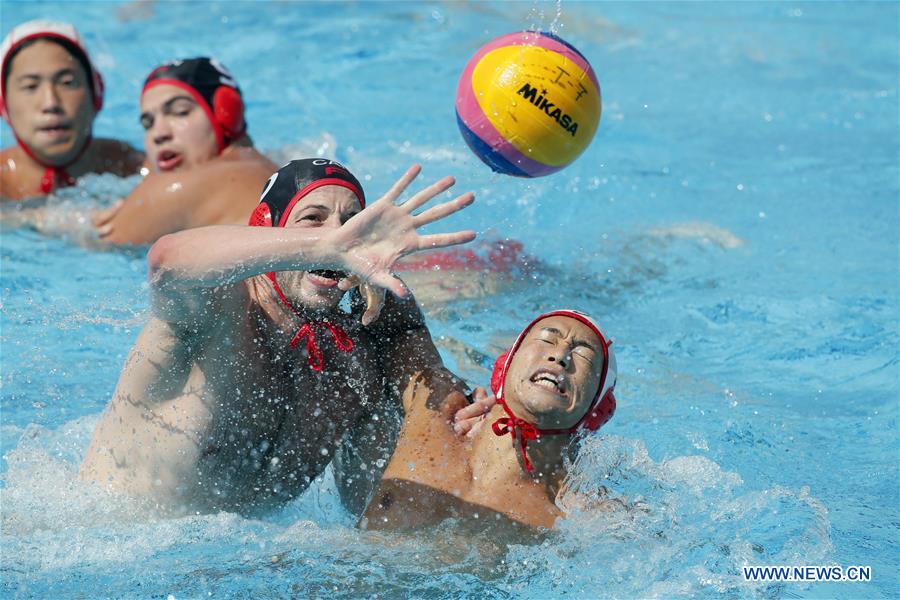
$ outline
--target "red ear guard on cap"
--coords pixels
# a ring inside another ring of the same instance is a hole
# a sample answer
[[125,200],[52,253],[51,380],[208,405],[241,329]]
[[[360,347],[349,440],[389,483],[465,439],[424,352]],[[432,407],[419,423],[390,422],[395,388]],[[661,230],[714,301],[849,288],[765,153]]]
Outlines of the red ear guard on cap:
[[591,317],[577,311],[567,310],[557,310],[538,316],[519,336],[513,346],[499,356],[494,363],[490,382],[492,391],[497,397],[499,402],[503,403],[503,391],[504,381],[512,359],[512,355],[522,342],[529,330],[542,319],[551,316],[558,315],[577,319],[592,328],[600,339],[604,352],[603,374],[595,397],[587,412],[577,424],[569,430],[542,430],[543,433],[556,433],[573,432],[580,427],[594,432],[611,419],[616,409],[616,401],[613,391],[616,383],[617,371],[615,356],[610,346],[612,344]]
[[236,138],[242,134],[245,128],[244,115],[244,104],[240,93],[233,88],[226,86],[221,86],[215,92],[213,96],[213,112],[216,122],[223,128],[225,137],[232,139]]
[[94,107],[96,112],[100,112],[102,108],[105,91],[105,83],[101,74],[96,69],[93,73],[93,82],[94,88],[93,101]]
[[491,390],[495,395],[500,392],[505,372],[504,367],[513,348],[510,348],[500,355],[495,361],[493,368],[490,382]]
[[[609,389],[595,406],[592,406],[588,413],[582,420],[582,426],[589,431],[596,431],[612,418],[616,409],[616,400],[612,389]],[[505,374],[505,367],[512,349],[512,347],[498,357],[494,364],[490,384],[492,392],[496,395],[500,392]]]
[[272,218],[271,211],[267,203],[261,202],[252,213],[248,224],[251,226],[272,226]]
[[598,404],[591,409],[589,413],[584,419],[582,426],[589,431],[596,431],[612,418],[615,412],[616,406],[616,400],[612,390],[608,390]]

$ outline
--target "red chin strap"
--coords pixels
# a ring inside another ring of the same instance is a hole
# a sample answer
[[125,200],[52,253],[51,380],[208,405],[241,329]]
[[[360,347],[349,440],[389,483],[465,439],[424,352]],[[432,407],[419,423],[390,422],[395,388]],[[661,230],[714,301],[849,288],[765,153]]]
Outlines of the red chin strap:
[[48,194],[60,187],[67,187],[76,185],[76,179],[69,174],[65,169],[78,161],[86,152],[92,140],[92,136],[89,135],[82,147],[73,159],[61,165],[51,165],[38,158],[34,152],[16,135],[15,137],[18,144],[25,154],[41,166],[46,169],[41,179],[39,191],[44,194]]
[[[561,309],[545,313],[536,318],[521,332],[511,348],[499,356],[495,362],[491,378],[491,388],[500,404],[508,416],[497,419],[492,425],[493,433],[498,436],[511,435],[514,444],[518,439],[525,469],[529,472],[533,471],[533,466],[527,455],[527,443],[536,440],[543,435],[572,435],[582,428],[592,431],[597,430],[613,416],[617,404],[613,392],[616,383],[617,369],[614,352],[611,347],[612,343],[594,321],[586,314],[569,309]],[[531,328],[540,321],[551,316],[567,317],[581,322],[594,331],[600,341],[603,360],[598,388],[592,401],[585,413],[573,426],[566,428],[539,428],[515,415],[505,401],[505,379],[514,354]]]
[[[341,351],[349,353],[353,350],[354,345],[352,340],[343,328],[338,325],[326,320],[307,320],[296,333],[289,344],[290,348],[296,348],[302,340],[306,338],[306,344],[308,355],[308,362],[311,368],[316,371],[322,371],[325,365],[324,355],[319,346],[316,334],[316,328],[325,328],[330,332],[337,348]],[[282,302],[296,315],[302,319],[306,319],[286,297],[276,280],[275,273],[271,272],[266,274]]]
[[508,416],[498,419],[492,423],[492,428],[495,435],[498,436],[511,435],[514,444],[518,438],[525,468],[527,472],[533,471],[533,467],[527,455],[527,442],[539,439],[542,433],[546,433],[528,422],[515,416],[508,408],[506,404],[502,399],[497,399],[498,403],[501,404]]

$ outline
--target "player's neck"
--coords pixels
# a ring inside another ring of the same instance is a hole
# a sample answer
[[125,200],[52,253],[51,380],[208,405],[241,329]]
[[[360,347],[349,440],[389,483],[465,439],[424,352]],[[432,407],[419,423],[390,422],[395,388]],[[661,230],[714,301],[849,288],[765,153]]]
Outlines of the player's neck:
[[501,405],[496,405],[487,416],[485,424],[473,439],[472,457],[473,475],[486,484],[499,483],[503,482],[512,485],[538,485],[543,487],[550,498],[555,497],[567,473],[565,457],[568,453],[569,435],[542,436],[535,440],[528,441],[526,452],[532,467],[530,471],[526,469],[519,441],[519,431],[515,442],[510,435],[497,436],[490,425],[498,419],[506,416]]

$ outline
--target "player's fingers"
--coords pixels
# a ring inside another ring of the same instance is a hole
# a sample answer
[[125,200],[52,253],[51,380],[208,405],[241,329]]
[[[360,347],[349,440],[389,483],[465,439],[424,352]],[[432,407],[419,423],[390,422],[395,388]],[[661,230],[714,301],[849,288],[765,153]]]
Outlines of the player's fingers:
[[367,326],[378,319],[385,303],[385,290],[382,288],[378,288],[368,285],[363,286],[367,307],[362,318],[362,325]]
[[376,286],[387,290],[391,292],[399,298],[404,298],[408,295],[408,291],[405,285],[400,279],[386,271],[382,271],[374,274],[369,278],[369,283]]
[[409,168],[377,202],[392,203],[402,194],[409,185],[418,175],[421,171],[421,165],[415,164]]
[[426,235],[419,238],[417,250],[423,250],[447,247],[461,244],[469,242],[476,238],[476,233],[471,230],[450,233]]
[[448,176],[441,179],[417,193],[402,205],[406,212],[411,213],[439,194],[447,190],[455,184],[455,178]]
[[355,275],[351,275],[340,280],[338,284],[339,290],[343,291],[347,291],[356,287],[360,285],[361,281],[359,277]]
[[413,221],[415,227],[417,228],[433,222],[455,213],[470,205],[474,202],[474,193],[468,192],[450,201],[439,204],[426,210],[419,214],[414,216]]

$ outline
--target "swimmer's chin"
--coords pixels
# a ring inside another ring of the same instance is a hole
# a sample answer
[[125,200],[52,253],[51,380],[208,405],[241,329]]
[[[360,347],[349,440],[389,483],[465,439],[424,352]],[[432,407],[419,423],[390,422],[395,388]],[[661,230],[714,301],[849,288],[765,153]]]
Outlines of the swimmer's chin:
[[300,291],[295,297],[298,305],[315,310],[330,310],[335,308],[340,302],[345,292],[339,289],[335,280],[327,280],[327,283],[316,281],[311,277],[307,277],[301,286]]

